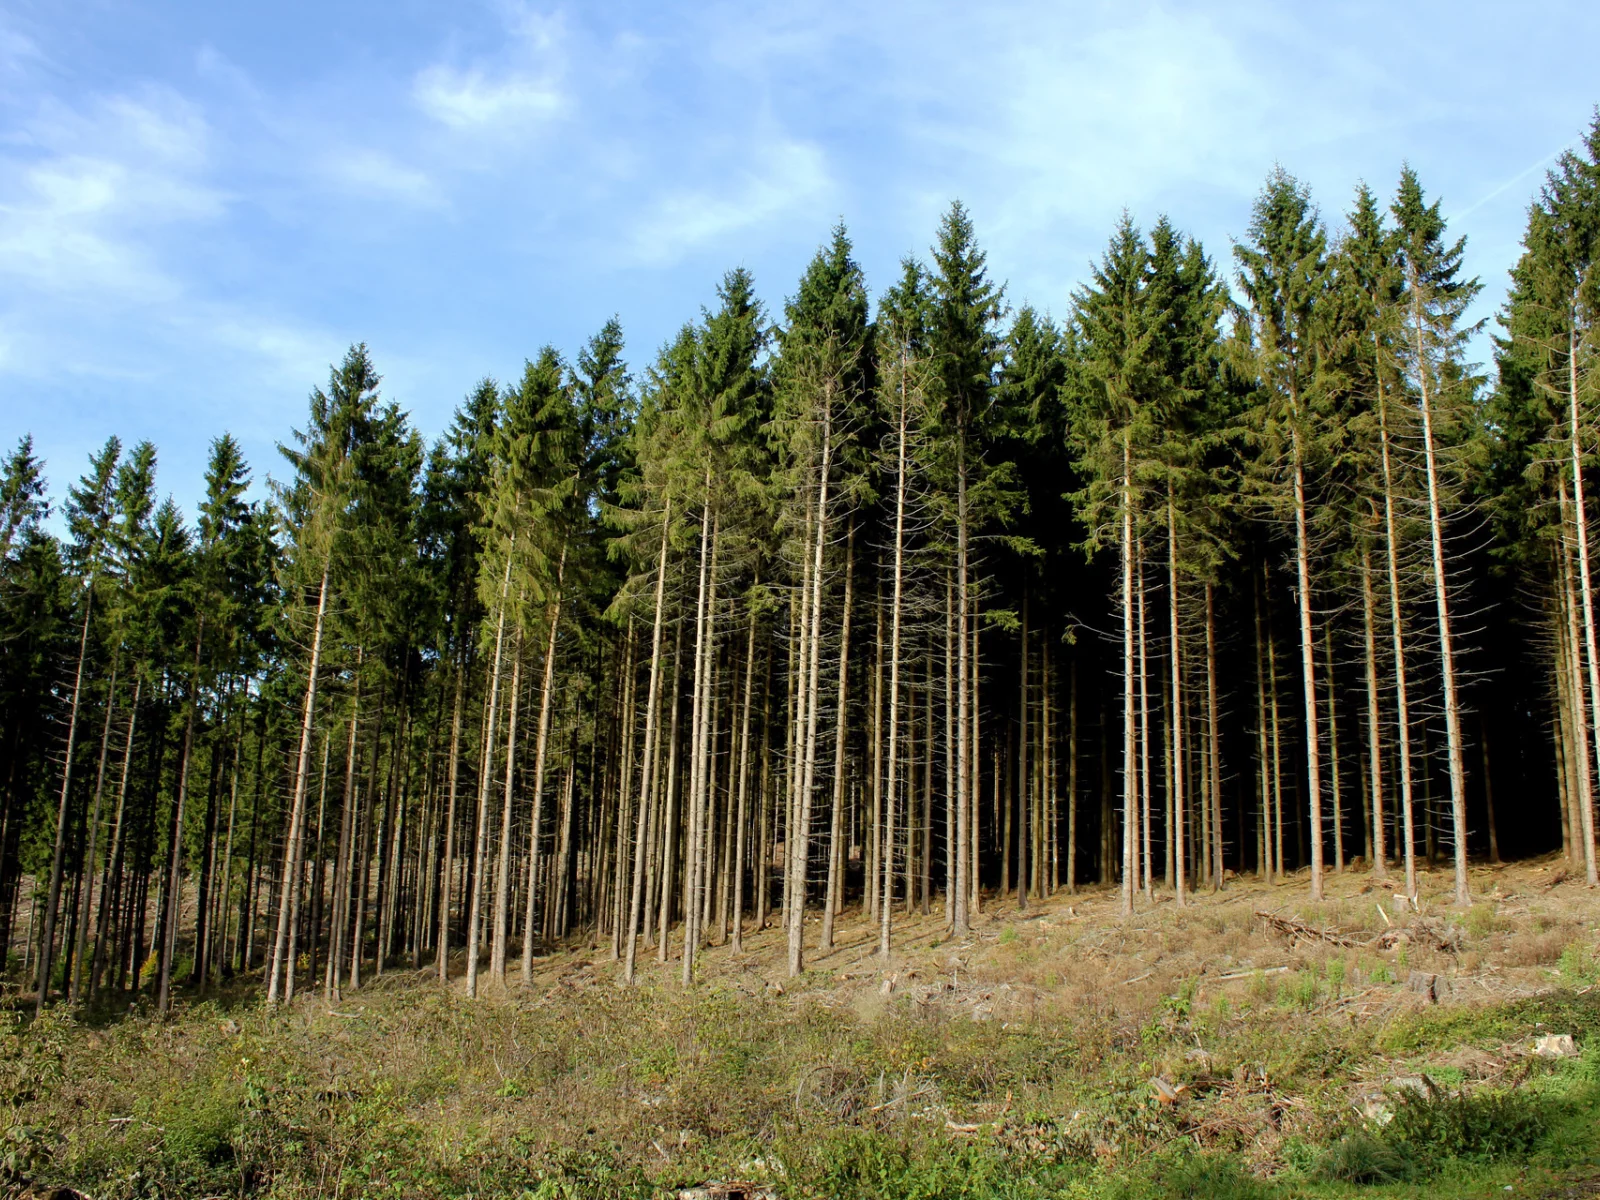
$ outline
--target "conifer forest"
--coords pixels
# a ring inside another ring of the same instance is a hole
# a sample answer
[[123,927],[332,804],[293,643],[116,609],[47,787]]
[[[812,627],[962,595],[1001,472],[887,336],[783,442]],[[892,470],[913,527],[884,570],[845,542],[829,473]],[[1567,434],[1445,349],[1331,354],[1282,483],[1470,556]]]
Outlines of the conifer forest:
[[[1317,197],[1283,168],[1268,175],[1230,246],[1200,246],[1174,215],[1125,214],[1075,292],[1016,307],[982,245],[982,215],[953,202],[892,280],[866,280],[840,223],[795,282],[728,271],[674,338],[654,351],[625,343],[625,311],[578,347],[531,346],[521,377],[471,383],[445,433],[431,443],[384,391],[383,364],[357,343],[301,403],[286,396],[280,460],[251,463],[219,422],[197,512],[166,499],[157,446],[117,429],[84,466],[41,463],[16,409],[0,498],[0,959],[29,1012],[70,1002],[156,1009],[250,980],[270,1008],[309,994],[345,999],[389,972],[432,973],[472,997],[518,988],[553,948],[583,943],[629,983],[653,960],[692,990],[708,959],[738,953],[753,930],[782,930],[790,976],[834,945],[836,917],[869,921],[886,956],[912,913],[964,936],[982,914],[1098,886],[1128,915],[1263,877],[1318,900],[1334,875],[1361,872],[1414,896],[1420,870],[1441,870],[1469,904],[1469,865],[1561,852],[1574,881],[1600,882],[1595,823],[1600,751],[1600,534],[1600,118],[1534,189],[1516,262],[1478,262],[1419,175],[1398,165],[1391,185]],[[1485,272],[1508,269],[1508,300],[1486,323],[1467,318]]]

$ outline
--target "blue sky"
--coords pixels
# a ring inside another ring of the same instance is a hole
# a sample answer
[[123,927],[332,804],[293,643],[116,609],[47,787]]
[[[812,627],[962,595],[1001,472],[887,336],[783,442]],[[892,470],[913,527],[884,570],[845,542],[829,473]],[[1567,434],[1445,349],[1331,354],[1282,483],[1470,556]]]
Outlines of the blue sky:
[[1062,313],[1124,206],[1146,227],[1163,211],[1225,264],[1262,180],[1276,161],[1306,181],[1335,222],[1360,178],[1387,194],[1407,159],[1468,241],[1468,267],[1486,282],[1480,316],[1498,307],[1530,197],[1551,157],[1582,133],[1600,96],[1600,6],[1586,3],[1252,4],[613,3],[549,7],[495,0],[218,4],[0,0],[0,440],[32,431],[58,496],[107,433],[158,443],[163,489],[192,505],[211,437],[231,429],[259,476],[282,469],[273,445],[304,417],[306,395],[353,340],[370,343],[390,394],[432,438],[477,378],[509,378],[547,341],[569,354],[614,312],[622,318],[636,367],[712,296],[723,270],[743,264],[776,310],[835,219],[846,219],[874,290],[887,285],[902,255],[925,252],[940,212],[954,196],[966,202],[1010,300]]

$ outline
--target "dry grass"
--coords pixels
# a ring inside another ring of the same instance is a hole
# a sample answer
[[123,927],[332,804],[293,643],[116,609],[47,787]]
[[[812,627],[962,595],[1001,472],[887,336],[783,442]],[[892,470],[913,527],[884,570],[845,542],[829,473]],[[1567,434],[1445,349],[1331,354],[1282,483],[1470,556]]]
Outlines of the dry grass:
[[[950,939],[941,915],[895,917],[895,953],[879,958],[875,925],[847,912],[829,954],[814,950],[819,922],[808,920],[808,973],[786,978],[780,929],[746,933],[744,953],[709,948],[692,991],[678,987],[678,962],[641,958],[639,987],[626,988],[602,949],[580,943],[540,960],[531,989],[516,983],[473,1000],[422,975],[391,974],[331,1009],[314,996],[269,1013],[247,992],[185,1009],[175,1021],[56,1016],[0,1045],[0,1122],[16,1169],[86,1184],[97,1197],[173,1194],[626,1196],[738,1171],[786,1180],[794,1194],[855,1195],[844,1180],[865,1155],[901,1155],[880,1172],[949,1170],[958,1183],[919,1184],[927,1195],[1080,1194],[1184,1146],[1238,1156],[1262,1173],[1294,1169],[1300,1147],[1331,1137],[1386,1080],[1426,1072],[1491,1083],[1550,1068],[1526,1053],[1537,1028],[1600,1033],[1600,997],[1582,994],[1595,977],[1595,893],[1569,882],[1547,887],[1554,863],[1476,870],[1471,910],[1449,907],[1449,875],[1424,873],[1418,913],[1396,911],[1390,890],[1354,872],[1328,876],[1327,899],[1311,905],[1303,877],[1270,886],[1245,878],[1179,906],[1168,896],[1140,899],[1131,920],[1104,889],[1017,906],[988,900],[969,937]],[[965,1181],[1044,1169],[1082,1192],[960,1190]],[[1436,1006],[1405,987],[1414,970],[1444,977],[1446,1002]],[[1313,932],[1290,938],[1256,914],[1268,911]],[[1153,1076],[1177,1091],[1167,1104]]]

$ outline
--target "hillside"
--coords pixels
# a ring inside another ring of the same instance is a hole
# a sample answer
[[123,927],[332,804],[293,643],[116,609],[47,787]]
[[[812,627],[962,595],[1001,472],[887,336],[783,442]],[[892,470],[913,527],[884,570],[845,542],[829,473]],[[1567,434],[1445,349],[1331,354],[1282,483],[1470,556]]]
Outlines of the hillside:
[[14,1015],[0,1062],[9,1177],[72,1185],[90,1196],[654,1196],[737,1178],[785,1197],[1123,1196],[1584,1195],[1600,1152],[1600,1022],[1593,895],[1553,860],[1473,871],[1474,906],[1451,908],[1449,873],[1423,873],[1417,912],[1360,874],[1330,875],[1328,901],[1307,904],[1302,879],[1271,886],[1239,878],[1180,909],[1166,896],[1122,919],[1115,892],[1060,894],[1025,912],[989,905],[970,939],[947,940],[940,915],[907,918],[889,961],[876,957],[876,933],[853,910],[840,920],[838,946],[798,979],[785,978],[781,930],[746,935],[744,953],[705,951],[692,992],[677,986],[677,965],[641,955],[640,987],[625,989],[604,948],[577,944],[539,960],[533,982],[471,999],[425,974],[389,973],[333,1005],[305,996],[274,1013],[244,980],[217,999],[182,1005],[171,1020],[54,1008],[30,1025]]

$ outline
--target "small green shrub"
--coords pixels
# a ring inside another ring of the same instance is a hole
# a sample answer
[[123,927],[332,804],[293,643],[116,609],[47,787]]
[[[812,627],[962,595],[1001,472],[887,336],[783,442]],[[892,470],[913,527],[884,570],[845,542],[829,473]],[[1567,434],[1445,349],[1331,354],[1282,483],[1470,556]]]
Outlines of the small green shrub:
[[1394,1149],[1421,1165],[1452,1160],[1486,1163],[1528,1155],[1549,1131],[1552,1123],[1548,1104],[1520,1091],[1485,1091],[1472,1094],[1451,1094],[1429,1080],[1426,1092],[1403,1092],[1392,1097],[1394,1118],[1383,1128],[1383,1139]]
[[1397,1182],[1409,1178],[1414,1166],[1413,1161],[1387,1140],[1364,1130],[1357,1130],[1340,1138],[1325,1150],[1314,1174],[1327,1181],[1369,1184]]
[[1142,1179],[1127,1182],[1110,1193],[1116,1200],[1270,1200],[1278,1194],[1275,1188],[1251,1175],[1234,1159],[1218,1154],[1193,1154],[1158,1162],[1152,1166]]
[[1558,961],[1557,968],[1564,982],[1575,987],[1593,984],[1600,976],[1600,962],[1591,949],[1577,942],[1572,942],[1563,950]]

